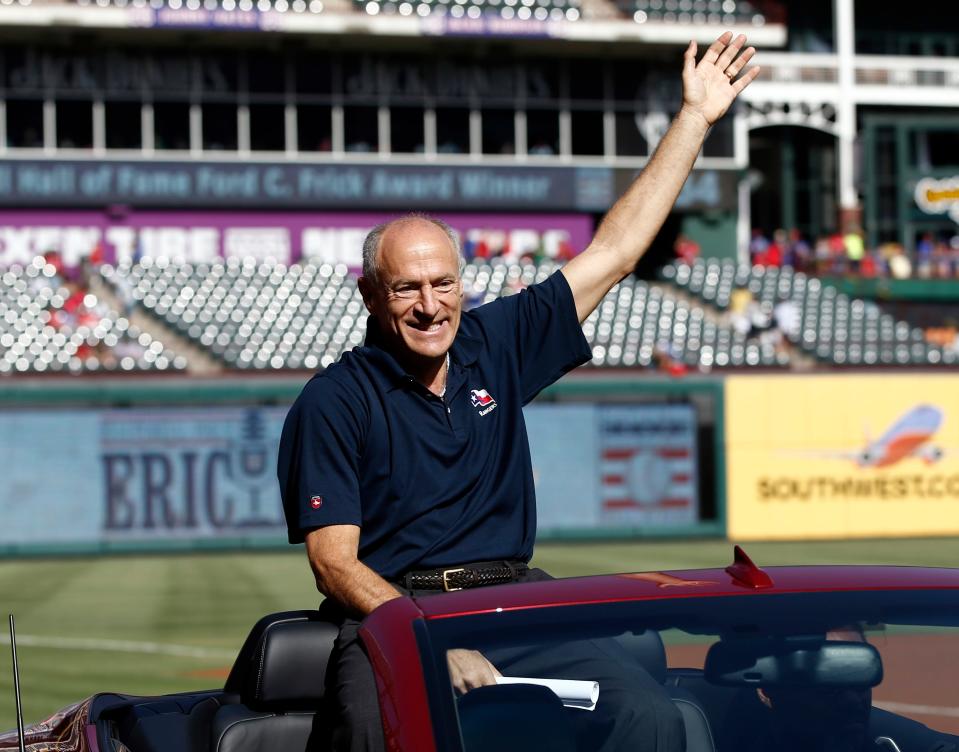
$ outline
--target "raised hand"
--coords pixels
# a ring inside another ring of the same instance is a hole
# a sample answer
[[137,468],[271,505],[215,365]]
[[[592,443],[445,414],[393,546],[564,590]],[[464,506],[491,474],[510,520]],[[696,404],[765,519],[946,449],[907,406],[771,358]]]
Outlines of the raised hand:
[[737,96],[758,74],[759,68],[754,66],[741,75],[744,68],[755,53],[755,47],[742,48],[747,38],[742,34],[734,39],[732,32],[724,32],[707,50],[700,61],[696,62],[697,46],[695,41],[691,41],[684,54],[683,81],[683,110],[701,115],[710,127],[723,116]]

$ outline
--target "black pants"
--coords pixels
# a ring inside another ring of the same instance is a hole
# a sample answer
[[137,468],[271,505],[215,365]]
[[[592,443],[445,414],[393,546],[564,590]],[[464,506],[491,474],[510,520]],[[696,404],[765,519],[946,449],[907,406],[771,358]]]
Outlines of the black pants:
[[[685,729],[680,713],[662,688],[614,639],[596,639],[545,647],[496,649],[483,654],[505,675],[592,680],[600,682],[600,697],[595,711],[569,710],[568,715],[577,735],[578,749],[584,752],[682,752],[685,748]],[[359,621],[342,615],[335,603],[325,601],[320,610],[325,616],[342,622],[331,660],[335,668],[328,691],[335,700],[332,748],[335,752],[382,752],[385,748],[373,672],[358,632]],[[553,579],[542,570],[531,569],[519,578],[518,583]],[[438,591],[412,591],[415,597],[431,595]]]

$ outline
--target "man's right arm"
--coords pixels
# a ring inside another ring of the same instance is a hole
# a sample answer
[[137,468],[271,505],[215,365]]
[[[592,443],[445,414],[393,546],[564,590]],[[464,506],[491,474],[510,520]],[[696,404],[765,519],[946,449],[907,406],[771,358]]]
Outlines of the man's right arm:
[[[364,617],[381,604],[402,596],[387,581],[357,559],[360,528],[352,525],[334,525],[315,529],[308,533],[305,540],[308,557],[320,592],[338,602],[360,619]],[[461,693],[482,686],[495,684],[499,672],[478,650],[452,649],[447,652],[447,661],[452,685]]]
[[331,525],[314,529],[306,535],[305,542],[310,565],[315,577],[318,590],[327,597],[335,600],[359,618],[364,617],[379,605],[401,595],[390,584],[374,571],[358,560],[357,555],[361,528],[354,525]]

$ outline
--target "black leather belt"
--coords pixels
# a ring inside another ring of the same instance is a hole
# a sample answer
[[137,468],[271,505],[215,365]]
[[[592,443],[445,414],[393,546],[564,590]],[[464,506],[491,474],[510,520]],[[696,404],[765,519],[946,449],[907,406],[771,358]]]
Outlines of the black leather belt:
[[410,571],[396,580],[397,583],[410,590],[433,590],[452,591],[512,582],[519,578],[528,568],[526,563],[517,561],[494,561],[477,563],[440,569]]

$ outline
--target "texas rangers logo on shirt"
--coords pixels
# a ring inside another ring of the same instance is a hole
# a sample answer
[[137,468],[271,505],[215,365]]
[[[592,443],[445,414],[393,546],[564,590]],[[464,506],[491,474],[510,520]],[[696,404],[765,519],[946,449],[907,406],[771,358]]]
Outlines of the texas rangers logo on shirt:
[[475,389],[470,392],[471,403],[474,407],[479,408],[479,415],[485,415],[497,407],[495,399],[490,395],[486,389]]

